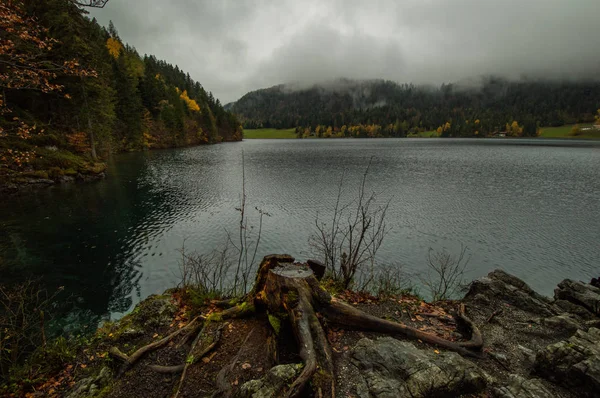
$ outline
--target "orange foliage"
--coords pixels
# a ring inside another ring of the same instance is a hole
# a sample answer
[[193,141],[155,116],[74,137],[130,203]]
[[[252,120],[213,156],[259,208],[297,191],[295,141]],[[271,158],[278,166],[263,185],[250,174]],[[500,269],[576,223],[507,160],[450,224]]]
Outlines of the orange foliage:
[[90,146],[88,135],[84,132],[77,132],[70,134],[66,135],[69,145],[74,152],[83,153],[89,152]]
[[0,153],[0,164],[4,164],[7,166],[15,166],[20,168],[30,163],[37,155],[32,151],[22,151],[10,149],[6,149],[6,150]]
[[[42,27],[34,17],[26,17],[18,2],[1,2],[0,7],[0,29],[3,33],[0,37],[0,62],[3,66],[0,70],[0,88],[7,90],[36,90],[45,93],[61,91],[63,86],[53,81],[61,75],[66,75],[86,77],[97,77],[96,71],[81,67],[76,60],[65,60],[62,65],[48,61],[48,55],[59,41],[48,36],[48,30]],[[28,139],[35,128],[15,117],[11,119],[10,128],[6,126],[0,126],[0,139],[13,135],[21,139]],[[5,98],[0,94],[0,115],[7,115],[12,112],[7,106]]]

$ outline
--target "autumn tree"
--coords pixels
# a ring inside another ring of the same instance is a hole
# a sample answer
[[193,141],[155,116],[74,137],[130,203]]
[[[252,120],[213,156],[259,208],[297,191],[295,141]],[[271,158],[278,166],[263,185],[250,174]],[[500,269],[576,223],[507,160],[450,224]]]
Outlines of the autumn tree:
[[523,127],[519,126],[518,121],[514,121],[510,124],[506,123],[506,131],[508,136],[516,137],[520,137],[522,135],[523,131]]
[[[45,129],[39,128],[33,121],[23,119],[14,113],[11,104],[11,95],[17,97],[22,91],[35,91],[45,94],[63,92],[64,86],[56,81],[62,76],[96,77],[95,71],[87,69],[81,67],[77,59],[68,59],[59,61],[52,58],[52,51],[61,43],[49,35],[48,29],[41,26],[34,17],[27,16],[21,3],[14,2],[0,3],[0,87],[3,91],[0,95],[0,138],[5,139],[10,138],[14,139],[27,140],[34,134],[42,134]],[[23,158],[18,151],[11,151],[11,156],[3,155],[4,161],[13,163],[19,166],[24,164],[18,159],[30,161],[36,154],[33,150]]]

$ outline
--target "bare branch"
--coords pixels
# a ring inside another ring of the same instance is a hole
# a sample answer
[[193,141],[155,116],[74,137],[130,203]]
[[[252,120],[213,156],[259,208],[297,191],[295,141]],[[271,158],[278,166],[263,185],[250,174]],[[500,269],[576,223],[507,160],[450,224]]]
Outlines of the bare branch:
[[72,0],[74,4],[81,7],[100,8],[104,8],[106,4],[107,4],[109,0]]

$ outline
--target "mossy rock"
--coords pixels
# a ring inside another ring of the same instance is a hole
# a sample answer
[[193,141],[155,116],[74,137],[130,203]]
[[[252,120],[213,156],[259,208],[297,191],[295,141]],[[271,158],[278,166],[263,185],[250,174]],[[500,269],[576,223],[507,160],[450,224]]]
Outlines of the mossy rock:
[[64,175],[64,171],[60,168],[58,167],[52,167],[48,170],[47,175],[52,179],[57,179]]
[[46,179],[50,179],[48,171],[44,170],[34,170],[32,171],[23,172],[22,175],[25,177],[35,178]]
[[98,174],[102,173],[106,170],[107,166],[105,163],[89,163],[84,167],[80,169],[82,173],[87,174]]
[[64,169],[63,174],[66,176],[76,176],[78,173],[75,169],[71,168],[69,168],[65,170]]
[[152,295],[136,305],[133,311],[124,317],[119,321],[112,324],[108,324],[101,328],[98,333],[103,338],[107,337],[113,340],[123,339],[127,340],[136,338],[142,336],[146,331],[168,326],[170,325],[177,310],[170,294],[165,294],[161,295]]

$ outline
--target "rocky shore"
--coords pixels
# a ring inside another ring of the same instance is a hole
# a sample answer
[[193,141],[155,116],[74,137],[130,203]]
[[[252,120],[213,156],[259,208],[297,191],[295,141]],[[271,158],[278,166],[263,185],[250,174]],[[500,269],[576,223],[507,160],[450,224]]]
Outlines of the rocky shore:
[[72,168],[66,169],[55,167],[48,170],[34,170],[17,172],[6,168],[0,168],[0,194],[12,194],[29,190],[53,186],[52,185],[76,182],[87,182],[105,179],[106,163],[91,163],[81,166],[76,170]]
[[[537,293],[521,280],[500,270],[472,282],[463,300],[427,303],[413,296],[374,297],[364,294],[345,292],[336,295],[334,300],[342,300],[367,313],[456,341],[461,338],[460,323],[450,315],[457,305],[464,305],[468,316],[480,330],[484,341],[484,348],[478,355],[466,356],[401,336],[342,329],[332,324],[323,325],[332,351],[335,379],[335,397],[417,397],[596,397],[600,395],[600,289],[590,284],[566,279],[559,284],[552,299]],[[119,374],[120,364],[117,357],[110,358],[109,350],[115,347],[129,356],[141,346],[158,341],[189,322],[192,316],[176,290],[172,290],[160,296],[152,296],[140,303],[131,314],[116,323],[104,325],[97,333],[94,344],[89,346],[70,376],[70,387],[56,390],[56,396],[77,397],[166,397],[178,392],[178,397],[199,397],[222,396],[261,398],[284,396],[291,383],[302,372],[303,366],[291,331],[288,327],[254,317],[225,320],[219,316],[221,310],[212,303],[201,310],[206,320],[217,320],[218,343],[203,352],[201,358],[190,358],[183,341],[172,340],[162,348],[151,352],[125,372]],[[279,337],[277,359],[269,358],[268,340],[274,329]],[[160,372],[163,368],[180,363],[189,363],[185,379],[178,373]],[[228,386],[228,392],[218,391],[217,387],[221,382]]]

